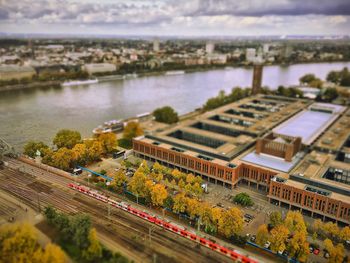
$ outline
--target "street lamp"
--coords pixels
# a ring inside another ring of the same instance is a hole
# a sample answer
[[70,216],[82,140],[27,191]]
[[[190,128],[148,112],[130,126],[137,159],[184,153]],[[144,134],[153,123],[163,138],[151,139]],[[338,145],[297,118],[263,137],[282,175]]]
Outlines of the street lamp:
[[88,178],[88,187],[89,185],[89,179],[92,175],[90,172],[87,176],[88,176],[87,180]]

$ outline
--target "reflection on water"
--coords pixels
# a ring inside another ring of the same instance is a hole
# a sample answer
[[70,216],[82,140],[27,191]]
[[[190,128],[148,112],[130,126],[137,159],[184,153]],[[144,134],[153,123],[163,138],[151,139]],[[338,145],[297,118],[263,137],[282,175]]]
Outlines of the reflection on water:
[[[199,107],[210,97],[217,95],[218,91],[222,89],[228,92],[235,86],[247,87],[251,85],[252,70],[247,68],[231,68],[179,75],[163,76],[151,76],[132,79],[100,83],[85,86],[31,89],[18,91],[11,91],[0,93],[0,136],[15,146],[20,149],[25,142],[31,139],[49,141],[60,128],[67,128],[79,130],[85,136],[89,136],[93,128],[105,121],[112,119],[126,118],[140,113],[153,111],[156,107],[167,105],[172,106],[181,114],[191,111]],[[350,67],[350,63],[324,63],[322,64],[303,64],[286,67],[274,66],[264,67],[263,84],[275,89],[279,85],[289,85],[298,84],[298,79],[306,73],[314,73],[323,80],[330,70],[338,70],[346,66]]]

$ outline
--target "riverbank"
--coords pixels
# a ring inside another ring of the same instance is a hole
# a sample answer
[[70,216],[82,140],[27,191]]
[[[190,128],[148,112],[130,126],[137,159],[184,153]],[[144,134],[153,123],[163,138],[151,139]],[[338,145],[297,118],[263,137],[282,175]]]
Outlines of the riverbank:
[[[185,72],[183,74],[189,73],[204,72],[223,69],[234,69],[241,68],[246,69],[250,69],[254,66],[252,64],[240,63],[228,63],[220,65],[200,65],[193,67],[182,67],[171,69],[158,69],[154,71],[142,72],[143,71],[132,73],[113,74],[99,75],[93,75],[88,78],[92,77],[98,79],[99,82],[104,82],[137,78],[141,77],[162,76],[167,75],[167,72],[181,71]],[[19,84],[0,86],[0,92],[16,90],[20,90],[37,88],[58,87],[66,80],[56,80],[54,81],[37,81],[23,84]],[[346,63],[350,61],[326,61],[318,62],[307,61],[303,62],[292,63],[294,62],[278,64],[280,63],[271,63],[265,64],[266,67],[273,66],[288,67],[294,65],[310,64],[341,63],[343,62]]]

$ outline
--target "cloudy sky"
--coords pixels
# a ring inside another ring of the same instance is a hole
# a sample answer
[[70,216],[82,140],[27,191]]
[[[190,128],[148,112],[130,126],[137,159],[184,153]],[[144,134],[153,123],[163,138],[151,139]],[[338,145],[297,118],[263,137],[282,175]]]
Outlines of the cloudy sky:
[[281,35],[290,34],[307,35],[330,34],[350,34],[350,0],[0,0],[0,32],[15,33],[103,34],[136,35],[183,35],[187,36],[218,35],[236,36],[241,35]]

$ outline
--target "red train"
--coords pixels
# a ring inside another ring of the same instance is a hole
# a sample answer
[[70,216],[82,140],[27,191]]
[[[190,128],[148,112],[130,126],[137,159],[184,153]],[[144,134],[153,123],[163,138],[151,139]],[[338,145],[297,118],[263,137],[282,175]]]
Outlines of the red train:
[[193,241],[197,242],[203,246],[207,247],[234,260],[239,262],[250,263],[257,263],[258,261],[244,255],[237,251],[229,249],[207,239],[201,237],[192,232],[187,230],[182,227],[172,223],[167,222],[145,212],[135,208],[124,202],[119,202],[107,197],[104,195],[99,193],[95,190],[90,189],[90,188],[72,183],[71,182],[68,186],[72,189],[76,190],[89,196],[118,208],[135,215],[148,221],[152,223],[162,227],[172,232],[182,236]]

